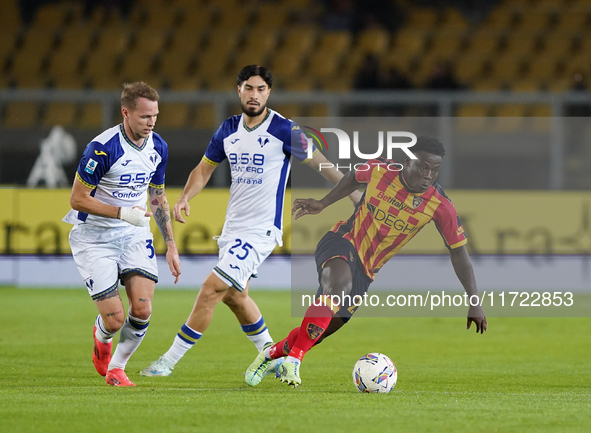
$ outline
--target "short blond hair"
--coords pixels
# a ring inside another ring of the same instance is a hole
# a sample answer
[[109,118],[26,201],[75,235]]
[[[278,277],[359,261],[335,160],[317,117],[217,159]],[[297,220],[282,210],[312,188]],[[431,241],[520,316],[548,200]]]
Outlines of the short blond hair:
[[140,82],[126,83],[123,86],[123,91],[121,95],[121,108],[125,107],[131,109],[135,109],[139,98],[145,98],[151,101],[159,101],[159,95],[156,90],[141,80]]

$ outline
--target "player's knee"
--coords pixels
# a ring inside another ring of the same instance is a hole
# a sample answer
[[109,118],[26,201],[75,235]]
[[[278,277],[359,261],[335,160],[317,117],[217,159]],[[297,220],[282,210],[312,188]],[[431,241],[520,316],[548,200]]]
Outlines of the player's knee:
[[110,333],[115,333],[119,331],[125,322],[125,318],[124,314],[116,314],[111,316],[103,317],[103,321],[104,325],[106,331]]
[[140,303],[140,305],[133,305],[130,311],[131,316],[141,320],[145,320],[149,319],[152,313],[152,306],[150,302],[146,302],[144,305],[144,303]]
[[198,296],[198,302],[204,306],[208,305],[213,308],[219,301],[225,297],[224,295],[227,293],[227,289],[221,292],[216,285],[210,283],[206,280],[202,286]]
[[328,262],[322,271],[320,281],[323,292],[324,295],[341,296],[350,294],[352,287],[352,275],[348,264],[343,259],[336,259]]
[[238,308],[242,305],[242,300],[233,296],[229,296],[228,293],[222,298],[222,302],[226,305],[232,310]]

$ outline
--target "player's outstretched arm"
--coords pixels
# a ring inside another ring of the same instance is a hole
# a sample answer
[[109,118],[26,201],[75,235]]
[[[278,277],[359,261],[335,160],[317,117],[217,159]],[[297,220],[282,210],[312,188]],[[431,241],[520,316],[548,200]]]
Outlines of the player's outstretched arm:
[[[341,179],[344,176],[342,172],[335,167],[320,151],[316,151],[313,157],[306,164],[317,172],[333,184],[337,184]],[[356,189],[348,195],[354,205],[358,204],[363,194]]]
[[181,211],[184,211],[186,216],[189,216],[190,212],[190,207],[188,202],[196,195],[201,192],[211,177],[212,174],[216,167],[202,160],[191,172],[181,195],[173,209],[173,215],[175,220],[182,223],[187,223],[182,216]]
[[75,177],[71,193],[70,202],[72,209],[82,212],[97,216],[122,220],[137,226],[148,226],[152,213],[138,207],[128,208],[111,205],[103,203],[92,196],[91,194],[93,190],[85,185]]
[[326,196],[320,200],[311,199],[295,199],[292,209],[292,215],[295,215],[296,220],[305,215],[310,214],[318,214],[325,208],[355,191],[362,185],[356,180],[354,171],[350,171],[342,177]]
[[[450,250],[451,261],[455,272],[470,300],[473,295],[478,296],[478,291],[471,261],[467,250],[464,244],[464,246]],[[467,328],[469,330],[473,321],[476,326],[476,333],[482,333],[487,330],[487,322],[484,310],[479,304],[474,306],[470,304],[467,320]]]
[[181,271],[180,260],[173,234],[172,224],[170,214],[169,204],[167,200],[164,188],[156,188],[149,186],[148,191],[150,204],[156,223],[162,234],[167,246],[166,258],[171,272],[175,279],[174,283],[177,284]]

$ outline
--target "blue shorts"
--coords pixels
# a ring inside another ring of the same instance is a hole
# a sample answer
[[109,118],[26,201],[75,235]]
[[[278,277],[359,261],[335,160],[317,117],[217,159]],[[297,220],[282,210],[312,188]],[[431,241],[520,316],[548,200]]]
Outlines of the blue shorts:
[[[352,243],[336,233],[331,231],[325,234],[318,244],[315,254],[316,265],[320,283],[322,270],[327,262],[336,258],[340,258],[346,261],[351,271],[352,277],[352,289],[349,297],[345,298],[335,316],[339,317],[346,323],[356,311],[359,305],[355,305],[352,301],[354,297],[358,295],[363,297],[367,292],[372,281],[365,273],[364,268]],[[323,292],[322,287],[319,287],[316,297],[320,296]]]

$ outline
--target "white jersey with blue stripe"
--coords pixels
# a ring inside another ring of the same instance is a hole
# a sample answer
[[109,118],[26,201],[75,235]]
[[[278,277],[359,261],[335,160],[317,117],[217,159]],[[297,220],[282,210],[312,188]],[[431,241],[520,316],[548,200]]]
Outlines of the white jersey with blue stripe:
[[[76,178],[83,184],[92,189],[91,196],[104,203],[120,207],[140,206],[147,209],[147,187],[164,188],[165,172],[168,156],[168,147],[165,141],[157,134],[152,132],[144,141],[141,146],[136,146],[126,134],[122,123],[105,131],[90,142],[85,149],[76,173]],[[129,223],[116,219],[103,217],[72,210],[63,219],[66,223],[75,224],[85,223],[101,227],[129,227]]]
[[222,236],[229,234],[254,231],[271,236],[281,245],[283,209],[284,196],[290,169],[290,159],[292,155],[302,162],[306,159],[306,141],[298,125],[269,109],[266,117],[257,127],[250,129],[245,124],[243,115],[233,116],[226,120],[212,137],[203,159],[207,163],[216,166],[225,159],[229,160],[232,180],[230,195]]

